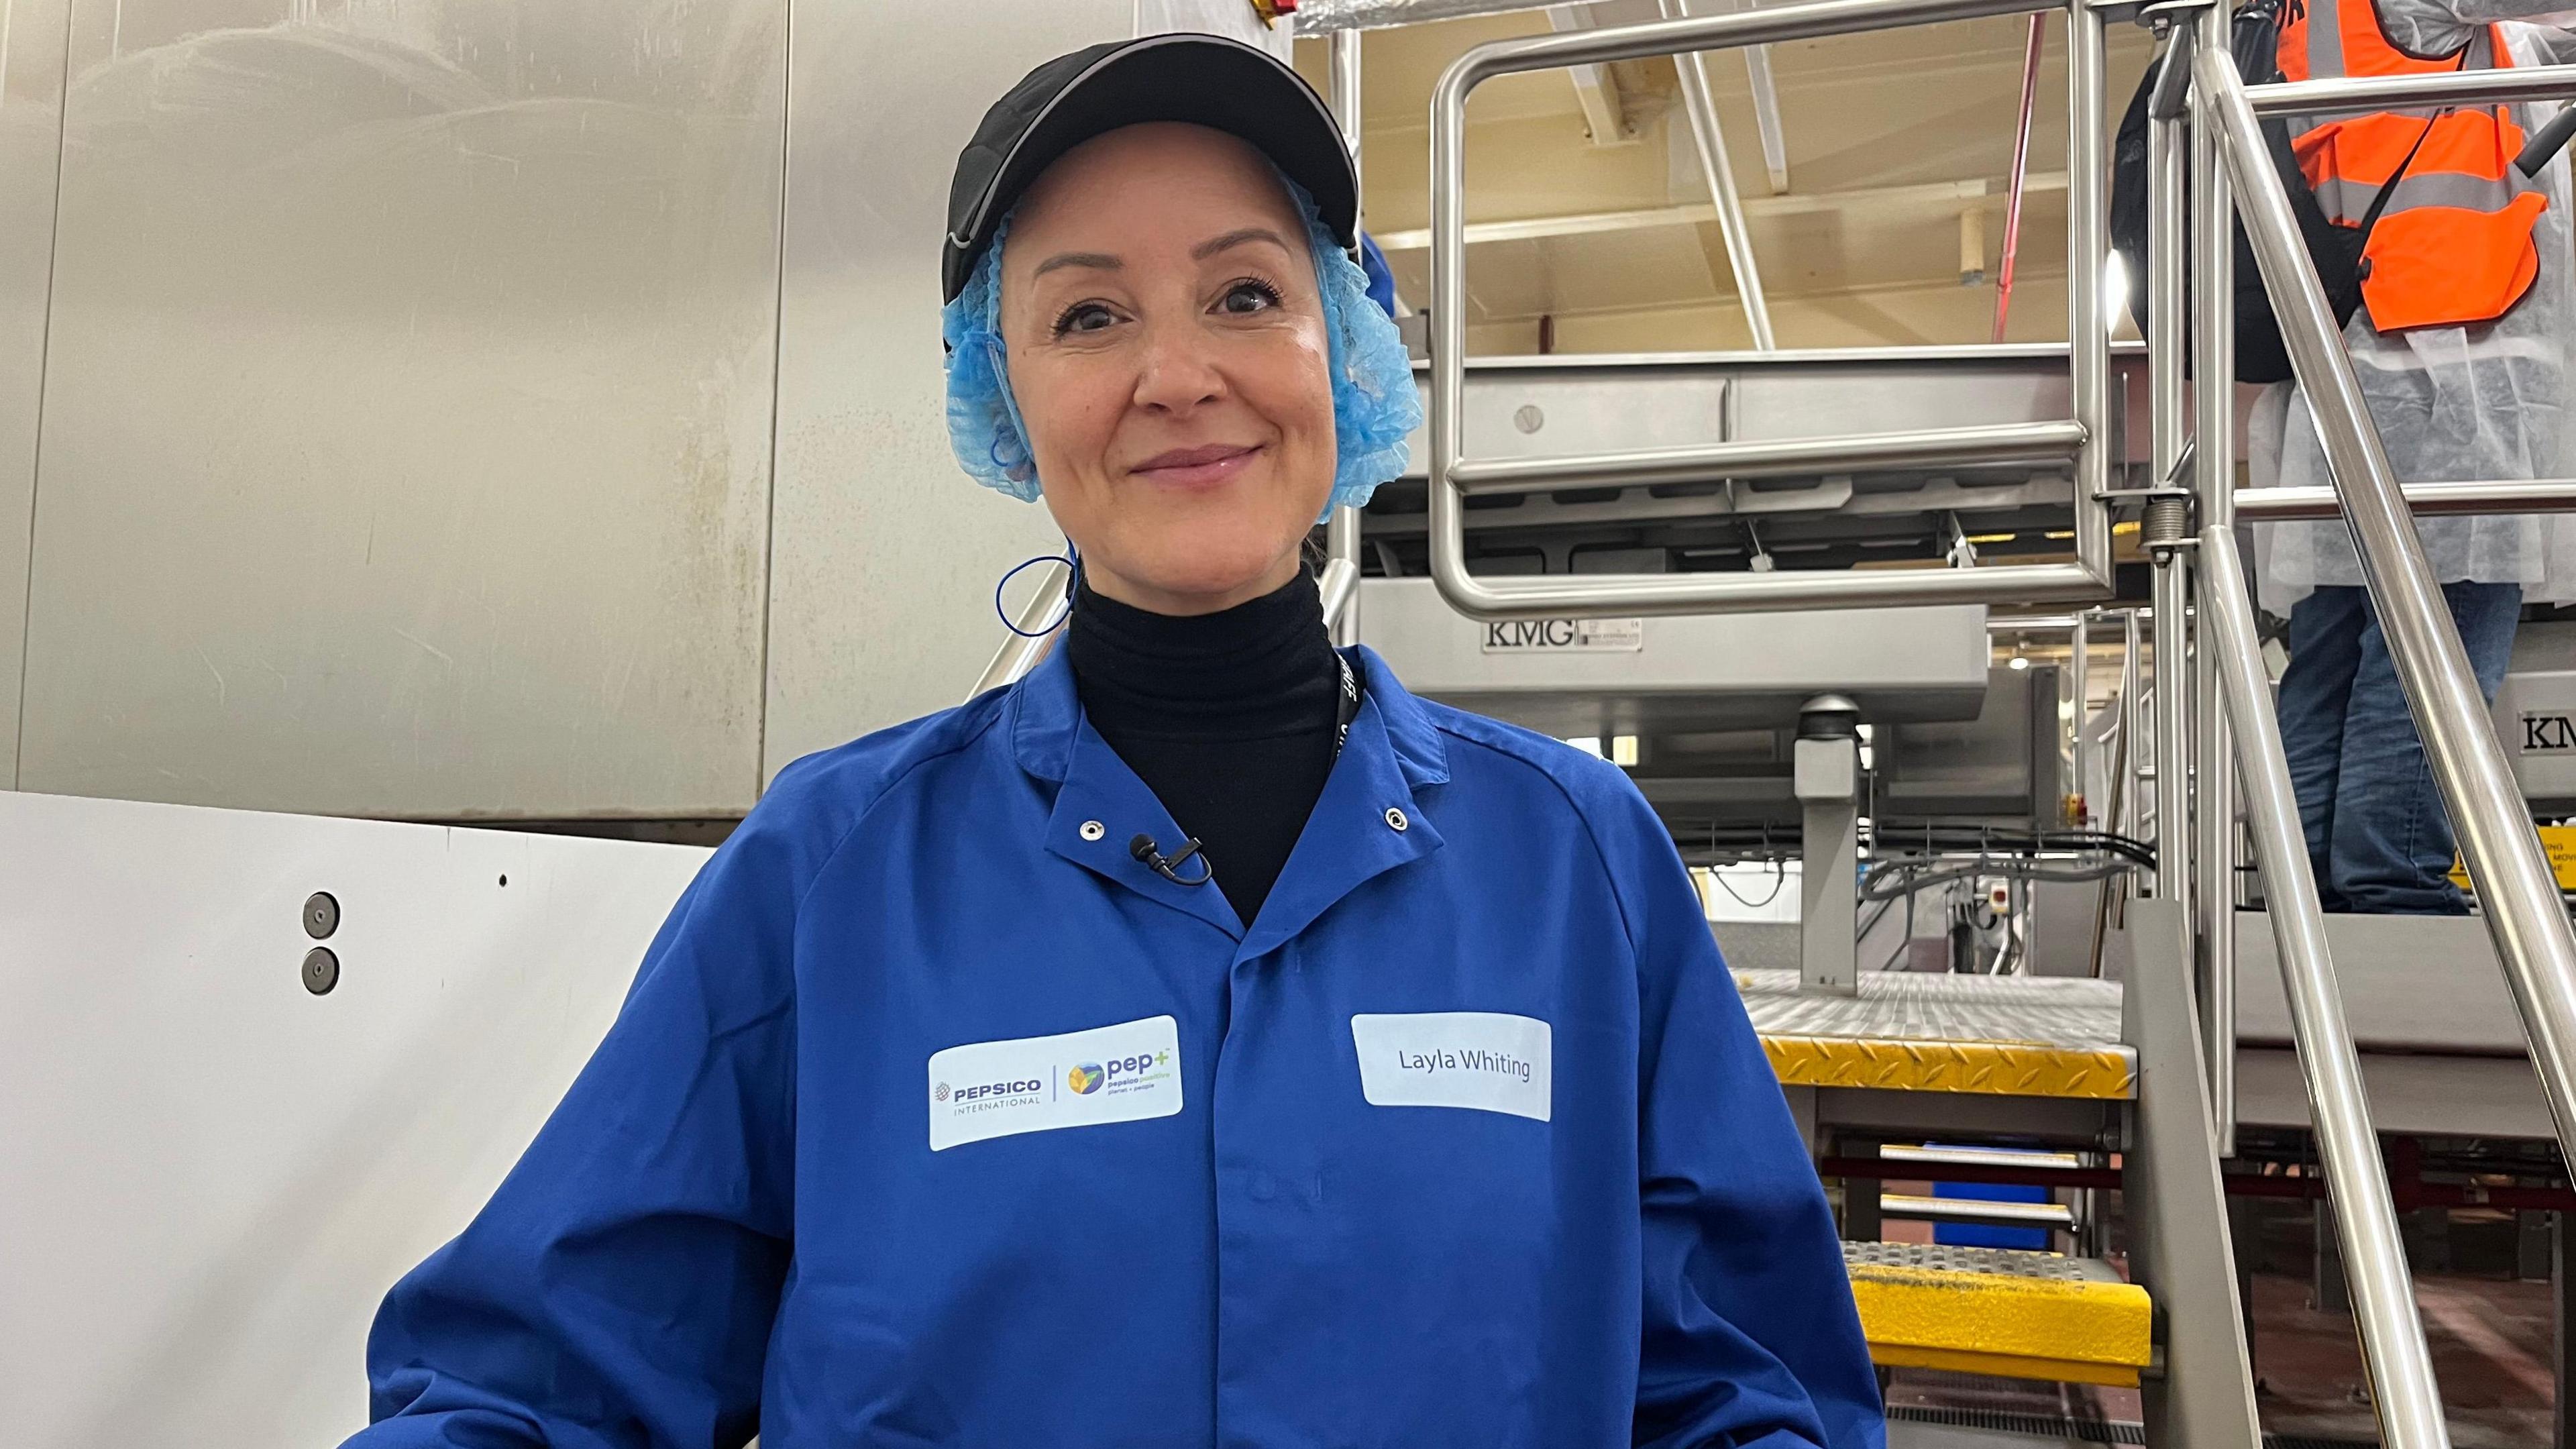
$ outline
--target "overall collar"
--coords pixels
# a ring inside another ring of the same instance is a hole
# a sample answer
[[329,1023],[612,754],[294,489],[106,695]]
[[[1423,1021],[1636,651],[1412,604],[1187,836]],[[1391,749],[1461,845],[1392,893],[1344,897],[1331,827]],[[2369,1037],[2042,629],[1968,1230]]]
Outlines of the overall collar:
[[1361,711],[1282,874],[1248,930],[1214,884],[1184,887],[1134,858],[1129,843],[1138,834],[1150,835],[1164,852],[1176,851],[1183,836],[1162,804],[1084,719],[1068,659],[1058,648],[1012,689],[1007,723],[1015,759],[1029,775],[1059,786],[1045,835],[1045,848],[1118,885],[1205,922],[1238,942],[1238,957],[1257,955],[1290,940],[1366,880],[1435,851],[1442,841],[1419,792],[1449,780],[1444,743],[1424,707],[1403,688],[1381,657],[1363,647],[1354,652],[1365,690]]

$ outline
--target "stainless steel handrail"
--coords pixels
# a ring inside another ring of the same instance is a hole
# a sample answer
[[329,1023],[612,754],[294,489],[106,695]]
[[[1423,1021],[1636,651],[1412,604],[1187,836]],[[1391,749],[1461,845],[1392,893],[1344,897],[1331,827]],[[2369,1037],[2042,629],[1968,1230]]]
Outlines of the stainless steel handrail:
[[[2201,998],[2216,1151],[2223,1158],[2236,1155],[2236,871],[2238,852],[2235,770],[2222,708],[2216,650],[2195,649],[2196,700],[2193,864],[2203,988]],[[2194,376],[2221,379],[2233,373],[2233,208],[2215,129],[2201,124],[2190,133],[2191,226],[2191,275],[2202,280],[2191,297]],[[2212,385],[2193,391],[2194,484],[2202,527],[2231,527],[2236,509],[2233,388]],[[2187,20],[2193,44],[2223,53],[2230,37],[2213,12]],[[2206,574],[2214,565],[2206,557],[2194,561],[2195,574]]]
[[[1328,43],[1328,75],[1331,109],[1352,159],[1355,198],[1364,198],[1362,156],[1363,102],[1363,31],[1353,29],[1332,31]],[[1327,556],[1332,563],[1347,563],[1356,581],[1362,542],[1362,522],[1359,508],[1344,506],[1332,509],[1327,522]],[[1352,588],[1339,611],[1327,606],[1327,622],[1337,646],[1358,644],[1360,623],[1356,588]],[[1354,212],[1355,234],[1364,222],[1364,216]]]
[[[1804,606],[1852,607],[1961,602],[2094,602],[2108,597],[2111,568],[2107,435],[2109,348],[2099,292],[2104,235],[2103,21],[2085,6],[2069,9],[2070,155],[2098,160],[2069,170],[2069,319],[2072,420],[2026,429],[1965,428],[1899,435],[1708,445],[1559,459],[1481,460],[1464,456],[1465,299],[1464,128],[1467,98],[1476,86],[1499,75],[2060,8],[2037,0],[1809,0],[1762,10],[1521,37],[1476,45],[1449,67],[1435,89],[1431,110],[1429,388],[1429,544],[1432,577],[1453,608],[1478,619],[1615,614],[1726,613]],[[1464,494],[1676,479],[1759,476],[1758,470],[1854,465],[1863,457],[1933,465],[1997,460],[2068,458],[2075,474],[2075,562],[1948,570],[1478,578],[1465,568]],[[1797,353],[1764,354],[1793,365]]]
[[[2513,514],[2576,511],[2576,479],[2492,480],[2405,484],[2401,490],[2407,507],[2415,516]],[[2330,486],[2236,489],[2233,493],[2234,517],[2244,521],[2266,521],[2338,518],[2343,510],[2335,489]]]
[[1355,559],[1333,557],[1328,560],[1318,575],[1318,587],[1322,603],[1322,613],[1328,629],[1336,630],[1354,610],[1357,602],[1360,571]]
[[2256,117],[2309,116],[2381,111],[2428,105],[2470,105],[2576,97],[2576,64],[2465,71],[2445,71],[2413,76],[2327,79],[2242,87]]
[[2309,265],[2281,180],[2273,171],[2253,108],[2233,67],[2215,51],[2195,55],[2195,104],[2205,122],[2219,125],[2242,220],[2326,454],[2388,647],[2521,1015],[2562,1146],[2576,1151],[2576,935],[2462,644],[2373,424],[2317,277]]
[[2201,532],[2203,648],[2214,655],[2245,785],[2247,810],[2261,864],[2293,1035],[2335,1217],[2382,1441],[2396,1449],[2447,1449],[2447,1428],[2354,1046],[2331,962],[2320,905],[2232,530],[2213,526]]
[[[2155,728],[2155,783],[2158,825],[2154,895],[2180,904],[2185,922],[2193,922],[2193,840],[2190,823],[2193,728],[2187,549],[2156,547],[2185,541],[2188,525],[2187,504],[2177,497],[2149,503],[2141,534],[2155,561],[2150,584],[2154,612]],[[2159,261],[2148,276],[2144,330],[2149,341],[2150,461],[2156,480],[2181,483],[2190,419],[2185,408],[2184,288],[2182,270],[2162,262],[2183,256],[2187,236],[2185,199],[2186,133],[2181,117],[2160,115],[2151,105],[2146,140],[2149,251]],[[2190,43],[2186,31],[2175,31],[2160,62],[2166,81],[2186,59]]]

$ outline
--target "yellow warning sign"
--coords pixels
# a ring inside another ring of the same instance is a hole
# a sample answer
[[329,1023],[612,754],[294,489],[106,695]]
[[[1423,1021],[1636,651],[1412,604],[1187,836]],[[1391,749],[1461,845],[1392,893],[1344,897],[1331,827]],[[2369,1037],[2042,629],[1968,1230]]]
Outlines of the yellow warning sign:
[[[2537,832],[2560,889],[2564,892],[2576,892],[2576,826],[2539,826]],[[2463,890],[2473,889],[2463,860],[2455,855],[2455,862],[2449,874],[2450,881]]]

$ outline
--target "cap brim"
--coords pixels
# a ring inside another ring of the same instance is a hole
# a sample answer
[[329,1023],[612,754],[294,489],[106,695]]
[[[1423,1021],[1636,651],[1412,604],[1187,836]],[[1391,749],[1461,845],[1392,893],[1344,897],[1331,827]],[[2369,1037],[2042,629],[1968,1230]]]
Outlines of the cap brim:
[[1096,136],[1130,125],[1161,121],[1187,122],[1227,132],[1249,142],[1313,197],[1323,224],[1346,249],[1356,248],[1357,199],[1352,164],[1339,129],[1320,97],[1296,73],[1258,49],[1231,40],[1198,34],[1172,34],[1142,39],[1106,54],[1058,91],[1020,135],[962,226],[949,237],[943,260],[943,296],[952,299],[962,290],[995,226],[1043,172],[1068,151]]

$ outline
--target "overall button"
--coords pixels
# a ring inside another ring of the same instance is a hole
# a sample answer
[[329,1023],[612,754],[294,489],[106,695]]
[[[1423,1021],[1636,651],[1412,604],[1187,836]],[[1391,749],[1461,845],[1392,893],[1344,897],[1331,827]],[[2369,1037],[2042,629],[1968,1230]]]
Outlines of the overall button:
[[1096,820],[1087,820],[1080,825],[1078,832],[1081,839],[1087,842],[1096,842],[1104,838],[1106,832],[1103,824]]
[[1404,812],[1399,808],[1391,806],[1385,810],[1384,818],[1388,826],[1393,830],[1400,833],[1408,829],[1409,821]]

